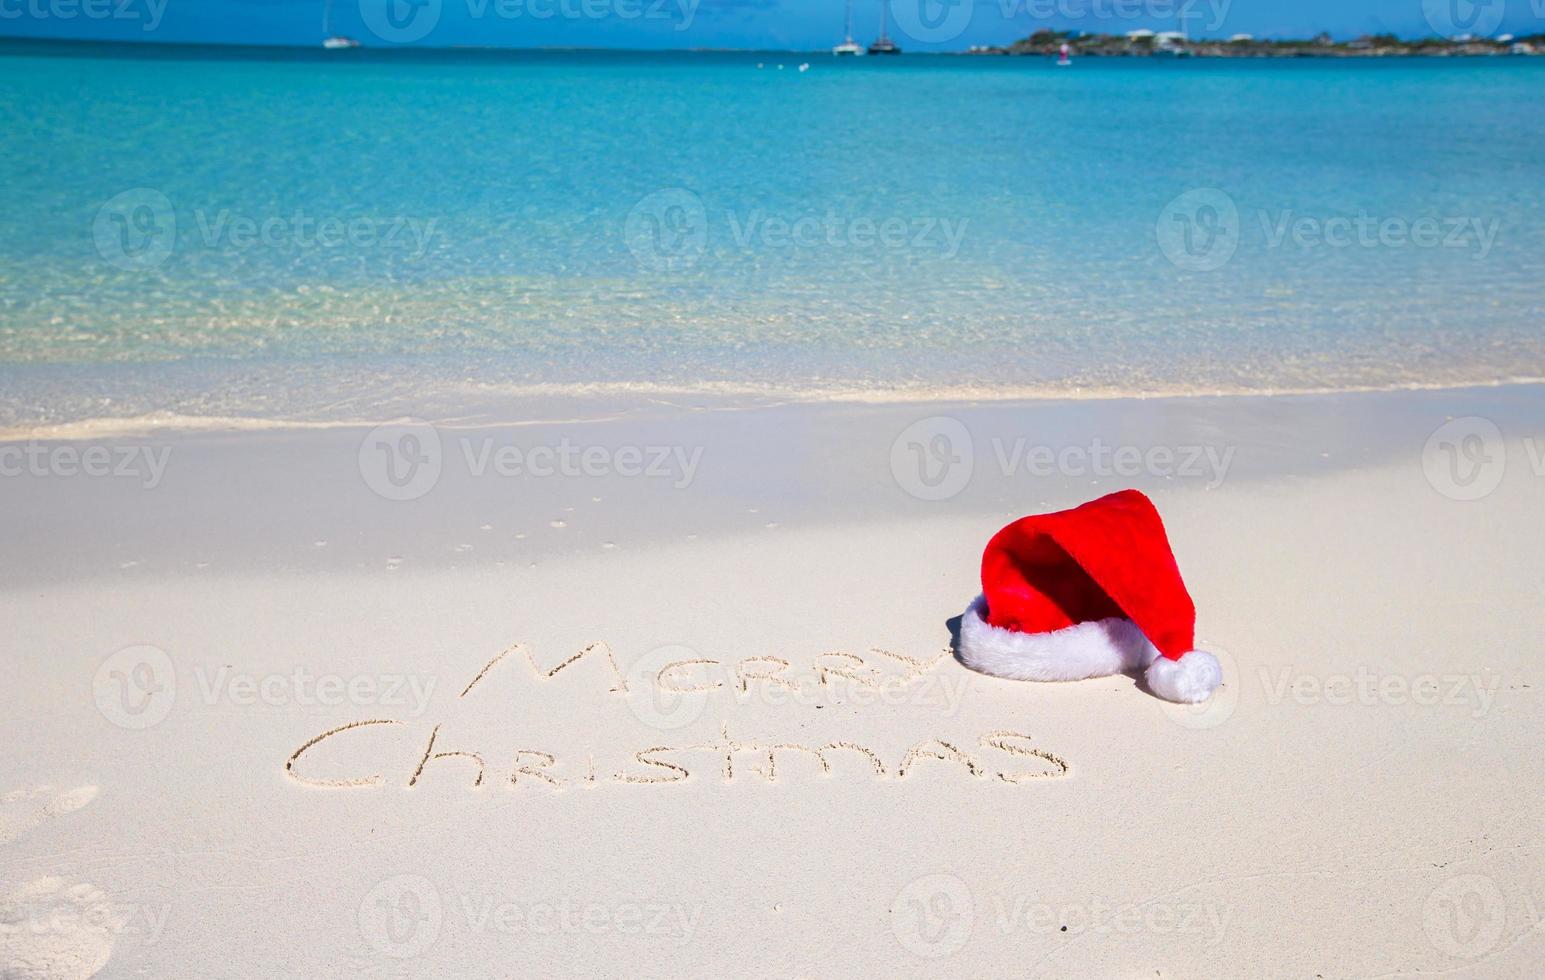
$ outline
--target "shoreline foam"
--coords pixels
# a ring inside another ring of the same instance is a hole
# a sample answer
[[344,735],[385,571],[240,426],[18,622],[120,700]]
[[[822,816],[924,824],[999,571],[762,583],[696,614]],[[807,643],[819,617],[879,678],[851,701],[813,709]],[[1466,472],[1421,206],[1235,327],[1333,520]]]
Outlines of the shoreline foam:
[[[367,428],[419,419],[445,429],[504,428],[589,423],[620,419],[634,412],[654,408],[701,411],[739,411],[793,405],[903,406],[907,405],[1099,403],[1204,400],[1256,400],[1431,392],[1462,392],[1545,386],[1545,377],[1523,376],[1488,381],[1410,382],[1360,386],[1176,390],[983,386],[973,387],[795,389],[732,383],[692,386],[622,383],[483,387],[483,410],[461,411],[449,416],[395,412],[337,418],[190,414],[167,411],[125,416],[97,416],[68,421],[0,426],[0,444],[39,441],[79,441],[152,435],[227,432],[276,432]],[[596,405],[595,415],[554,412],[563,403]],[[661,399],[718,399],[710,405],[672,404]],[[514,417],[511,407],[528,400],[535,410],[521,417]]]

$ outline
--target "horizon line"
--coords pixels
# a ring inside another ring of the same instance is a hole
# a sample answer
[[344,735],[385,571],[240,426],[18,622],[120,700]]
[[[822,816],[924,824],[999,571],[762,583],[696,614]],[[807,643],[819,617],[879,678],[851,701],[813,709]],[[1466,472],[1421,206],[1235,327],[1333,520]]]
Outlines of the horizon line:
[[[450,44],[360,43],[351,50],[377,52],[393,51],[446,52],[461,51],[502,52],[625,53],[631,54],[702,53],[825,55],[832,53],[830,47],[804,48],[771,48],[703,46],[679,47],[635,47],[588,45]],[[188,40],[152,38],[85,38],[20,35],[0,32],[0,43],[17,42],[30,44],[93,45],[114,47],[219,48],[241,50],[325,51],[320,40],[311,43],[287,42],[258,43],[236,40]],[[1004,48],[1044,32],[1077,36],[1126,36],[1071,28],[1061,30],[1042,28],[1025,36],[1004,42],[971,46],[956,50],[909,50],[907,56],[951,56],[968,54],[980,48]],[[1374,36],[1391,36],[1406,44],[1435,41],[1453,44],[1499,42],[1495,37],[1477,37],[1462,41],[1438,35],[1406,37],[1390,32],[1362,33],[1348,40]],[[1261,43],[1313,43],[1317,37],[1329,31],[1303,38],[1251,37]],[[1226,43],[1228,38],[1187,38],[1189,44]],[[1543,31],[1509,37],[1534,37],[1543,35]],[[1333,43],[1347,43],[1333,37]]]

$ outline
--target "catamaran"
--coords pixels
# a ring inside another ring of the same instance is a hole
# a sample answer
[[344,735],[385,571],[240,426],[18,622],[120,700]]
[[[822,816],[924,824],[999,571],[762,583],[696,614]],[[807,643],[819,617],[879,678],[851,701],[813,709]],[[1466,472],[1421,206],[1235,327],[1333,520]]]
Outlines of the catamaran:
[[846,4],[844,41],[832,49],[833,54],[839,56],[860,56],[865,54],[865,49],[854,41],[852,37],[852,8],[853,0],[847,0]]

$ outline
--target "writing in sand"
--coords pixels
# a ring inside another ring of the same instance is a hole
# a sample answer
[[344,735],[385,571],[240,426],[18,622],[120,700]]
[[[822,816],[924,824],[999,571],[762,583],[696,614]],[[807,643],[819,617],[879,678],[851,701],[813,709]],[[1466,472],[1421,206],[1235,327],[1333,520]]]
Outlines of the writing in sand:
[[[531,786],[556,790],[572,787],[672,785],[708,777],[731,783],[740,779],[820,778],[844,775],[880,780],[905,780],[927,770],[949,771],[985,783],[1016,785],[1067,776],[1071,768],[1063,758],[1036,745],[1028,733],[1004,729],[987,731],[968,741],[929,734],[887,754],[861,742],[843,739],[801,741],[784,738],[750,738],[733,736],[728,721],[721,721],[713,738],[656,744],[626,752],[623,765],[598,765],[594,752],[559,754],[531,745],[473,746],[446,737],[443,723],[430,724],[410,756],[393,757],[408,789],[431,778],[460,780],[470,788]],[[525,644],[515,644],[489,661],[463,689],[457,700],[467,698],[493,670],[508,659],[524,660],[537,680],[547,680],[588,657],[606,662],[613,678],[609,695],[702,694],[728,688],[742,704],[755,687],[766,684],[772,691],[799,692],[802,681],[790,676],[792,665],[777,657],[748,657],[729,669],[718,660],[694,657],[673,660],[623,675],[606,643],[590,645],[552,668],[542,668]],[[285,775],[302,785],[330,789],[358,789],[388,785],[388,777],[357,762],[372,736],[411,726],[408,721],[368,717],[339,724],[305,741],[284,762]],[[927,661],[875,649],[872,654],[905,665],[906,673],[884,677],[860,656],[844,653],[821,654],[810,675],[818,685],[864,691],[914,684],[946,658],[948,650]],[[324,744],[346,739],[360,771],[340,774],[314,764],[312,754],[326,751]]]

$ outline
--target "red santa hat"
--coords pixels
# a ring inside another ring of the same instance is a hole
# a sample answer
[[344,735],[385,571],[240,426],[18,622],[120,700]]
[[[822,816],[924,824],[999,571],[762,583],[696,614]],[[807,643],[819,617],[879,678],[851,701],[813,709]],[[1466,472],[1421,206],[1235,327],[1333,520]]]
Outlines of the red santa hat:
[[1221,665],[1212,654],[1194,649],[1195,608],[1182,579],[1157,510],[1144,494],[1131,489],[1113,493],[1069,510],[1021,518],[1000,530],[989,542],[982,558],[982,593],[964,613],[957,650],[964,665],[987,674],[1021,680],[1070,680],[1102,676],[1142,668],[1151,691],[1166,700],[1188,703],[1204,702],[1222,682]]

